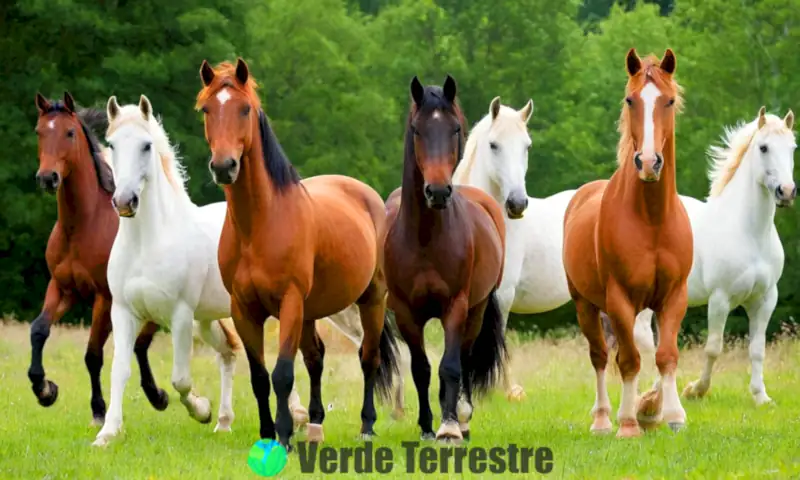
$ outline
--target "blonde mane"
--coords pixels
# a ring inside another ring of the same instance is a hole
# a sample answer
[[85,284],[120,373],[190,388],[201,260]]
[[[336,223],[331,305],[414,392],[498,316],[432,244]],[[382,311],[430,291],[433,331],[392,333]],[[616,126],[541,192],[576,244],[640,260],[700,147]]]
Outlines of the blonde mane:
[[484,138],[495,128],[500,132],[515,128],[527,130],[527,126],[517,110],[502,104],[497,119],[502,121],[494,122],[492,118],[491,113],[487,113],[479,122],[475,124],[469,134],[465,145],[463,158],[454,172],[452,180],[454,184],[468,184],[477,156],[477,146],[479,138]]
[[725,132],[722,138],[723,146],[713,145],[709,147],[708,154],[710,161],[708,176],[710,183],[709,198],[719,196],[735,175],[751,145],[756,134],[762,132],[766,135],[775,133],[782,134],[790,131],[782,119],[774,115],[765,115],[766,123],[760,130],[758,126],[758,119],[748,123],[741,122],[733,127],[725,127]]
[[[119,113],[114,120],[109,122],[106,138],[122,126],[128,124],[133,124],[147,131],[153,138],[156,151],[159,157],[162,169],[169,183],[176,191],[188,197],[186,190],[187,173],[184,166],[180,163],[177,153],[176,148],[171,145],[160,119],[151,113],[149,120],[145,120],[138,105],[127,105],[120,107]],[[107,151],[106,155],[111,154]]]

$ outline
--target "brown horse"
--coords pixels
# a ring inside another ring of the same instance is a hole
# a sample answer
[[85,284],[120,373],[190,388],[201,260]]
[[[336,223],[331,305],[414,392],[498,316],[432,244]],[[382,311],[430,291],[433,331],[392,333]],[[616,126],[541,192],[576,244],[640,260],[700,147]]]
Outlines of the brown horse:
[[[37,92],[36,103],[39,113],[37,124],[39,169],[35,177],[40,188],[57,196],[58,217],[50,236],[45,254],[51,277],[41,313],[31,324],[32,361],[28,372],[34,394],[42,406],[50,406],[57,400],[58,386],[46,378],[42,362],[43,349],[53,323],[58,322],[79,300],[92,303],[92,322],[85,360],[92,386],[91,404],[94,425],[102,425],[107,409],[101,390],[100,375],[103,363],[103,349],[112,328],[110,318],[111,297],[106,277],[107,261],[117,232],[119,218],[111,203],[111,197],[115,187],[112,172],[105,160],[92,128],[105,122],[105,113],[90,109],[77,110],[71,93],[65,92],[63,101],[49,101]],[[157,329],[156,324],[148,323],[143,328],[137,340],[135,349],[141,372],[142,387],[148,399],[157,410],[165,410],[168,405],[168,395],[156,386],[147,357],[147,351]]]
[[[364,381],[361,436],[371,437],[375,420],[374,390],[388,396],[395,364],[396,346],[388,328],[384,328],[386,293],[384,276],[378,265],[378,237],[386,226],[382,198],[370,187],[350,177],[327,175],[301,180],[282,149],[261,106],[255,81],[241,57],[235,66],[225,62],[214,69],[204,60],[200,72],[204,87],[197,96],[197,108],[204,112],[205,134],[212,154],[209,167],[215,182],[223,186],[228,208],[219,248],[219,261],[224,284],[232,297],[232,315],[249,360],[252,386],[259,408],[261,438],[275,438],[276,428],[280,442],[288,448],[293,428],[288,402],[294,381],[294,359],[300,347],[311,383],[308,441],[322,441],[324,412],[321,395],[324,346],[315,329],[315,320],[332,315],[357,302],[364,332],[360,353]],[[270,314],[280,320],[280,343],[277,363],[272,378],[277,398],[277,413],[274,425],[269,408],[270,378],[263,361],[263,326]]]
[[[661,60],[651,56],[642,61],[632,48],[626,58],[628,76],[625,101],[619,122],[620,140],[617,154],[618,168],[609,181],[595,181],[581,187],[568,206],[564,223],[564,260],[570,292],[576,304],[580,326],[590,345],[590,355],[597,377],[597,390],[591,430],[597,433],[611,432],[610,406],[605,379],[608,352],[599,315],[600,310],[607,312],[617,343],[617,361],[623,382],[622,400],[618,414],[620,438],[641,435],[640,424],[644,427],[654,426],[665,420],[675,431],[684,425],[686,414],[680,403],[675,377],[678,359],[677,335],[687,308],[687,279],[692,265],[693,243],[689,219],[676,191],[675,116],[680,104],[680,88],[673,78],[677,60],[669,48]],[[633,339],[634,318],[646,307],[657,312],[660,334],[656,361],[661,377],[660,384],[639,401],[637,421],[637,385],[640,357]]]
[[384,243],[384,264],[389,292],[389,308],[395,312],[397,324],[411,354],[412,374],[418,393],[420,406],[419,421],[423,439],[433,439],[432,416],[428,396],[430,369],[424,346],[424,326],[432,318],[440,318],[445,332],[445,349],[439,369],[442,423],[436,435],[436,439],[459,441],[469,435],[469,423],[472,413],[472,392],[484,392],[497,381],[506,358],[502,318],[495,292],[501,280],[505,245],[505,228],[501,206],[487,194],[476,188],[465,186],[453,187],[451,177],[462,154],[466,123],[456,100],[456,83],[449,75],[443,86],[423,86],[415,76],[411,83],[411,105],[406,127],[403,185],[387,199],[388,229]]

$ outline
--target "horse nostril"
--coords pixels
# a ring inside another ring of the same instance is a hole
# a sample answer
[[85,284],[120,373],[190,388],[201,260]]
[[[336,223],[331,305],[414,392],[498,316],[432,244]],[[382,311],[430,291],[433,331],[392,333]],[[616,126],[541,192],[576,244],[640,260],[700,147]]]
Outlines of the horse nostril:
[[795,186],[792,191],[792,198],[795,198],[797,194],[797,187]]
[[527,197],[524,200],[523,204],[525,208],[527,208],[529,201]]
[[129,206],[130,204],[131,208],[136,209],[138,206],[139,199],[138,195],[134,194],[133,194],[129,203]]
[[776,195],[779,197],[783,197],[783,190],[781,185],[778,185],[776,188]]
[[661,154],[656,154],[656,161],[654,165],[654,169],[657,170],[658,170],[662,167],[663,163],[663,158]]
[[447,197],[451,196],[453,191],[453,186],[451,185],[447,185],[445,191]]
[[430,185],[425,185],[424,189],[424,193],[427,198],[431,198],[433,195],[433,193]]
[[636,153],[634,157],[634,161],[635,165],[638,170],[641,170],[642,168],[641,154],[640,153]]

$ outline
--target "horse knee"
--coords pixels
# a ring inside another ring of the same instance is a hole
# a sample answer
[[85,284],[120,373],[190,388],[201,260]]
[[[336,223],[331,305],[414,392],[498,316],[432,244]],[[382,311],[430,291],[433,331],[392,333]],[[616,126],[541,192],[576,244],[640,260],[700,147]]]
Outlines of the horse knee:
[[180,377],[172,379],[172,384],[175,390],[182,396],[187,395],[191,391],[192,385],[192,380],[188,377]]
[[678,357],[677,349],[668,348],[670,349],[659,349],[656,353],[656,364],[660,373],[662,374],[671,373],[677,367]]
[[623,380],[637,375],[640,369],[640,356],[638,352],[634,350],[632,351],[627,351],[619,350],[617,356],[617,361],[621,375],[622,374]]
[[461,381],[461,366],[456,360],[452,359],[445,359],[440,365],[439,370],[439,374],[440,378],[446,381],[457,382]]
[[590,359],[593,366],[596,370],[605,370],[608,360],[608,353],[606,349],[594,348],[590,348]]
[[272,383],[273,383],[276,395],[280,396],[284,395],[288,396],[290,394],[294,380],[294,363],[291,359],[283,358],[278,358],[275,369],[272,374]]

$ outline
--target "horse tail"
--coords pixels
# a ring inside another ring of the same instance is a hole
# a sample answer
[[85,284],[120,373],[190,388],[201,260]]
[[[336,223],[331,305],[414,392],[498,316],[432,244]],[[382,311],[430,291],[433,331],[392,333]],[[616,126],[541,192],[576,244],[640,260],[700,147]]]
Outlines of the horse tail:
[[393,382],[395,374],[400,374],[399,367],[399,353],[396,338],[397,337],[395,324],[394,315],[387,307],[384,318],[384,325],[381,333],[379,342],[380,360],[376,378],[376,389],[379,399],[384,400],[390,400]]
[[235,331],[235,326],[228,324],[233,322],[232,318],[227,318],[223,319],[219,319],[218,323],[227,343],[231,350],[235,352],[242,349],[243,347],[240,339]]
[[495,289],[490,293],[479,333],[471,349],[467,366],[471,390],[479,395],[485,393],[501,379],[503,371],[508,360],[508,354],[503,331],[503,319]]

